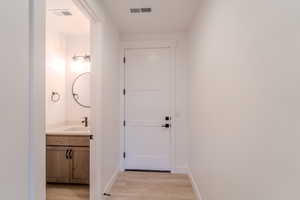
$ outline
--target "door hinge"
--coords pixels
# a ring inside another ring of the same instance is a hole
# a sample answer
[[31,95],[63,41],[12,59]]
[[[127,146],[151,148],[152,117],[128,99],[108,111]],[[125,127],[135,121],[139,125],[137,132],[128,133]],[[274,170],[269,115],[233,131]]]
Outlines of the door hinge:
[[126,152],[123,153],[123,157],[125,160],[126,156]]
[[123,63],[126,63],[126,57],[123,57]]
[[126,95],[126,89],[123,89],[123,95]]
[[124,120],[123,122],[123,126],[126,126],[126,121]]

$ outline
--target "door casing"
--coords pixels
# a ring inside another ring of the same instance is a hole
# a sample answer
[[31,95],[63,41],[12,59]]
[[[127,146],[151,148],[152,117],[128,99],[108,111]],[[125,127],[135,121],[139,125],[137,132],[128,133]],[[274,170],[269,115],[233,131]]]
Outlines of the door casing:
[[[176,50],[177,42],[173,40],[169,40],[165,41],[138,41],[122,42],[122,56],[125,57],[125,53],[127,49],[136,49],[159,48],[170,48],[171,54],[171,93],[170,91],[171,96],[170,100],[171,110],[171,116],[176,119],[175,113],[175,109],[176,103],[175,105],[176,90],[175,86],[176,86],[175,68],[176,60]],[[123,90],[125,87],[125,64],[122,57],[120,67],[121,65],[121,85],[120,98],[121,102],[120,103],[121,115],[122,123],[125,119],[125,98],[123,94]],[[171,156],[170,154],[171,162],[171,172],[174,173],[175,171],[175,160],[176,156],[175,145],[176,140],[175,136],[176,126],[176,120],[172,120],[172,127],[170,131],[171,133],[171,143],[170,148]],[[120,138],[121,143],[120,146],[124,153],[125,151],[125,127],[121,125],[121,140]],[[125,171],[125,161],[122,154],[120,157],[120,167],[122,171]]]
[[[40,134],[45,131],[45,54],[45,44],[46,0],[30,0],[29,9],[31,14],[30,19],[30,41],[29,45],[30,79],[30,91],[29,118],[29,144],[30,148],[29,157],[29,180],[28,187],[29,193],[28,200],[46,200],[46,151],[45,134]],[[104,18],[97,15],[93,11],[94,7],[85,0],[73,0],[81,11],[91,20],[91,37],[92,43],[91,52],[92,56],[101,54],[101,43],[98,42],[101,41],[102,25]],[[91,173],[90,200],[96,200],[101,193],[99,191],[101,182],[94,177],[100,161],[96,161],[96,157],[95,152],[96,144],[94,140],[91,140],[91,167],[90,169]],[[91,69],[101,63],[99,56],[94,56]],[[92,126],[91,131],[95,133],[98,132],[94,126],[96,123],[96,119],[92,117],[91,122]],[[92,87],[92,93],[97,94],[97,88]],[[91,113],[93,116],[93,109],[97,109],[98,105],[94,104]],[[92,99],[92,102],[96,102],[95,94]],[[92,80],[92,85],[95,81],[95,76]],[[98,140],[102,139],[99,137],[94,137]]]

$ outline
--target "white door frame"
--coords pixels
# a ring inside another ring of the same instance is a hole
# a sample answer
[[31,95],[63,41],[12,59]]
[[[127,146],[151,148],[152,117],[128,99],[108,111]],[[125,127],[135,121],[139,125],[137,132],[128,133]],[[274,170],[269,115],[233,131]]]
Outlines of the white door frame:
[[[30,42],[29,46],[30,66],[30,91],[29,108],[30,112],[29,117],[29,145],[30,150],[29,154],[29,182],[28,184],[29,194],[28,200],[46,200],[46,154],[45,117],[45,39],[46,5],[46,0],[29,0],[30,24]],[[101,68],[101,45],[100,40],[101,42],[102,24],[105,18],[97,16],[104,16],[103,13],[96,13],[94,7],[85,0],[73,0],[79,8],[91,21],[91,35],[92,43],[91,52],[93,59],[91,68]],[[99,159],[96,160],[96,144],[101,138],[95,136],[92,142],[91,165],[91,175],[90,196],[90,200],[102,199],[97,193],[101,194],[100,188],[101,184],[101,174],[96,173],[97,170],[101,164]],[[92,93],[98,95],[92,95],[91,101],[94,109],[91,109],[91,115],[93,116],[93,110],[96,110],[98,105],[96,102],[99,95],[97,94],[100,89],[93,85],[91,89]],[[93,134],[98,133],[96,126],[96,118],[92,117],[91,122],[92,125],[91,130]],[[92,85],[97,80],[92,74]]]
[[[134,41],[122,42],[122,54],[125,58],[125,53],[127,49],[133,49],[166,48],[170,48],[171,52],[171,96],[170,100],[171,110],[171,115],[173,119],[175,119],[176,95],[176,75],[175,71],[176,61],[176,50],[177,42],[172,40],[166,41]],[[176,142],[175,134],[176,126],[176,120],[173,120],[171,130],[171,144],[170,148],[171,156],[170,154],[171,162],[171,172],[175,174],[176,153],[175,146],[176,146],[175,142]],[[121,67],[121,89],[120,93],[121,95],[120,99],[121,99],[120,105],[121,111],[120,110],[122,122],[125,120],[125,108],[123,90],[125,87],[125,64],[126,63],[122,62]],[[121,148],[125,153],[125,128],[123,125],[121,128]],[[125,161],[122,154],[119,162],[121,163],[120,169],[123,171],[125,170]]]

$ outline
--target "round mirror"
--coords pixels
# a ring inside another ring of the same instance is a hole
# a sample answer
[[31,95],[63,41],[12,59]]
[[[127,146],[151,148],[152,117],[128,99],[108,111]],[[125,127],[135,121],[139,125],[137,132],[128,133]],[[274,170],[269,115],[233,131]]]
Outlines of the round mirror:
[[90,72],[85,72],[87,73],[83,73],[76,77],[72,85],[72,94],[73,98],[77,104],[81,106],[86,108],[90,108]]

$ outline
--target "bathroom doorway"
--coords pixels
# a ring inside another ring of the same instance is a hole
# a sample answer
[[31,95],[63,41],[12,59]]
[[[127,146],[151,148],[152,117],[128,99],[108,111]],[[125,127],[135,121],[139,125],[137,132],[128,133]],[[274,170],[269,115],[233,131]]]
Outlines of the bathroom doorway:
[[45,73],[46,83],[45,92],[46,128],[45,132],[46,136],[46,190],[47,200],[59,200],[63,199],[68,200],[89,200],[91,165],[91,141],[93,137],[91,133],[89,124],[90,118],[90,109],[91,105],[90,98],[90,69],[91,65],[90,42],[90,21],[88,17],[84,15],[77,5],[71,0],[46,0],[46,66]]

